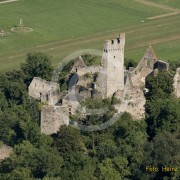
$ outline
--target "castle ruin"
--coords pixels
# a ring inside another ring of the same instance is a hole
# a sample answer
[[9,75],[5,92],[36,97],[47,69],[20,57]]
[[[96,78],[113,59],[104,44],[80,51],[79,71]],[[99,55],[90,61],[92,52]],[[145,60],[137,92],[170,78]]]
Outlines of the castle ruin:
[[[150,45],[136,68],[130,67],[127,71],[124,65],[124,56],[125,34],[121,34],[115,39],[105,41],[102,55],[101,66],[86,66],[82,58],[78,56],[73,67],[70,71],[70,74],[76,74],[77,78],[77,82],[73,85],[66,95],[61,92],[59,84],[51,82],[49,82],[37,77],[34,78],[29,87],[29,96],[43,102],[41,113],[41,133],[50,134],[56,133],[61,125],[69,125],[69,115],[75,114],[80,104],[80,101],[85,98],[97,97],[104,98],[110,98],[113,96],[122,101],[115,105],[114,105],[118,113],[125,112],[129,112],[133,117],[133,118],[138,120],[144,118],[145,114],[145,106],[146,100],[144,95],[146,78],[149,76],[155,76],[158,71],[167,70],[169,69],[169,64],[163,61],[158,59],[152,47]],[[180,68],[178,68],[175,76],[174,77],[174,93],[179,99],[180,95]],[[85,109],[82,113],[86,114]]]

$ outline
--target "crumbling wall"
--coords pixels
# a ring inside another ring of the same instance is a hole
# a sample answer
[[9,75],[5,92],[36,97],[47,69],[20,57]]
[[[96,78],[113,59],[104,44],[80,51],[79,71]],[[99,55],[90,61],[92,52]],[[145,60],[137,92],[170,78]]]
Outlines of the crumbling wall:
[[177,98],[180,98],[180,68],[178,68],[174,77],[174,92]]
[[119,113],[123,112],[127,112],[130,113],[135,120],[139,120],[145,117],[145,107],[146,99],[145,99],[143,91],[139,88],[131,88],[133,89],[129,89],[124,92],[124,94],[123,96],[121,91],[121,93],[117,93],[116,96],[117,99],[121,99],[121,103],[115,105],[115,107],[118,111]]
[[4,146],[0,147],[0,161],[6,158],[8,158],[13,150],[10,146],[2,145]]
[[143,87],[145,84],[145,80],[147,76],[153,72],[153,69],[152,69],[148,67],[143,67],[139,66],[131,72],[129,72],[129,76],[131,83],[133,87]]
[[78,100],[80,99],[77,98],[77,101],[70,100],[64,99],[63,100],[63,105],[65,105],[68,109],[69,115],[74,114],[75,113],[77,109],[80,105],[79,101]]
[[102,67],[100,66],[87,66],[89,67],[84,67],[77,70],[76,72],[79,76],[83,76],[88,73],[95,74],[96,72],[100,72],[100,71]]
[[41,132],[48,135],[55,133],[59,130],[60,126],[65,125],[69,125],[69,113],[68,108],[65,104],[65,106],[49,106],[47,105],[42,107],[41,116]]
[[34,77],[29,87],[29,96],[30,96],[38,100],[40,100],[41,96],[41,94],[49,94],[50,92],[50,91],[54,93],[56,92],[60,92],[60,88],[59,84],[52,82],[47,81],[42,79],[38,77]]

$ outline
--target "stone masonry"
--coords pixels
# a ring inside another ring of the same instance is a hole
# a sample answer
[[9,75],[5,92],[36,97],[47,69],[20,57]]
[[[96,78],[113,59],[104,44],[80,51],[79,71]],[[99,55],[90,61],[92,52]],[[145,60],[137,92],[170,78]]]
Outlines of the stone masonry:
[[[42,106],[41,117],[41,133],[50,134],[56,133],[61,125],[69,125],[69,116],[76,113],[80,104],[80,101],[85,98],[95,97],[93,93],[99,97],[104,98],[110,98],[114,96],[121,101],[117,105],[116,103],[115,107],[119,113],[124,112],[129,112],[133,117],[133,118],[138,120],[144,118],[145,114],[145,106],[146,100],[144,94],[145,90],[145,81],[148,76],[155,76],[160,70],[169,70],[169,64],[163,61],[158,59],[152,47],[150,45],[136,68],[131,67],[127,71],[124,66],[124,56],[125,34],[120,34],[116,39],[108,40],[104,42],[103,54],[101,62],[101,66],[86,66],[82,58],[78,56],[70,73],[75,74],[77,82],[73,84],[70,90],[62,97],[59,84],[49,82],[37,77],[34,78],[29,87],[29,96],[46,104]],[[180,68],[178,68],[174,77],[174,93],[179,99],[180,95]],[[82,111],[86,116],[86,109]],[[79,90],[83,87],[83,91]],[[95,74],[98,75],[95,79]]]
[[125,89],[124,88],[124,54],[125,38],[125,34],[121,34],[115,39],[111,40],[107,40],[104,45],[103,53],[102,58],[102,65],[103,69],[100,71],[98,80],[97,85],[97,90],[101,92],[103,97],[112,97],[112,96],[116,91]]

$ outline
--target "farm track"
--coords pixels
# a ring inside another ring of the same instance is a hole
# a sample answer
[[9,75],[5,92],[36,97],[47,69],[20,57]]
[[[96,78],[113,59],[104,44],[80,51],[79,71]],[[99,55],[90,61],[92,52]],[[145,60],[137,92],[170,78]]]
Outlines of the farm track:
[[180,10],[175,8],[160,4],[153,2],[142,0],[135,0],[135,1],[148,6],[152,6],[162,9],[177,12],[175,11],[180,11]]
[[18,0],[5,0],[7,1],[3,1],[1,2],[0,0],[0,4],[4,4],[13,2],[20,1]]
[[135,0],[136,2],[149,6],[151,6],[166,10],[173,11],[170,13],[164,14],[156,16],[148,17],[147,19],[151,20],[156,19],[162,18],[170,16],[176,15],[180,13],[180,10],[175,8],[160,4],[153,2],[151,2],[143,0]]

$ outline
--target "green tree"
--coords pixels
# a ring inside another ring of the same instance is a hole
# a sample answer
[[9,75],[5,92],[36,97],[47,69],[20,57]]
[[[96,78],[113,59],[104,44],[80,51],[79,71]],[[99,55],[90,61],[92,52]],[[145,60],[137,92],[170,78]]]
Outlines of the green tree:
[[[59,156],[58,152],[51,148],[45,149],[44,148],[44,147],[39,148],[35,148],[30,142],[26,141],[25,140],[22,144],[16,145],[14,149],[14,153],[7,159],[2,162],[0,168],[0,174],[5,175],[10,173],[10,177],[13,176],[25,177],[25,174],[34,178],[43,178],[47,176],[49,177],[53,177],[60,176],[60,173],[63,162],[63,159]],[[19,172],[21,168],[22,172]]]
[[6,99],[3,93],[1,91],[0,93],[0,111],[4,111],[6,107],[7,109],[8,105],[8,104]]
[[102,163],[101,163],[98,165],[97,174],[99,180],[115,180],[113,179],[119,180],[123,179],[123,176],[115,169],[114,169],[112,160],[108,158],[104,160],[103,159]]
[[164,71],[160,71],[156,77],[150,76],[146,79],[146,89],[147,87],[149,91],[146,95],[147,100],[148,99],[157,98],[162,98],[169,97],[173,91],[174,90],[173,85],[173,77],[168,73],[170,72]]
[[[179,133],[172,134],[168,132],[163,132],[165,133],[158,133],[155,137],[151,142],[147,142],[144,149],[145,151],[144,159],[141,167],[142,171],[142,174],[138,174],[141,176],[143,174],[142,178],[146,179],[151,174],[151,179],[165,179],[165,177],[168,179],[179,179],[180,177],[180,172],[164,172],[160,169],[163,167],[170,167],[179,168],[180,166],[180,144]],[[147,173],[145,170],[146,166],[154,167],[158,167],[159,169],[158,173]]]
[[159,99],[148,101],[147,100],[146,107],[147,116],[146,121],[148,126],[147,128],[147,132],[151,139],[155,136],[157,132],[162,132],[167,131],[172,133],[178,131],[180,124],[180,110],[179,112],[180,106],[180,101],[176,99],[172,98],[168,98],[170,99]]
[[50,57],[45,54],[37,52],[33,53],[31,53],[27,54],[26,62],[22,64],[21,63],[21,68],[23,72],[25,75],[26,83],[29,84],[33,78],[34,77],[39,77],[43,79],[50,80],[52,75],[53,68],[51,62]]
[[65,126],[61,126],[57,134],[54,139],[54,144],[53,142],[54,147],[56,147],[59,152],[63,157],[67,157],[67,156],[72,154],[73,153],[77,152],[81,152],[85,151],[85,146],[81,138],[79,130],[75,129],[70,126],[63,125]]

